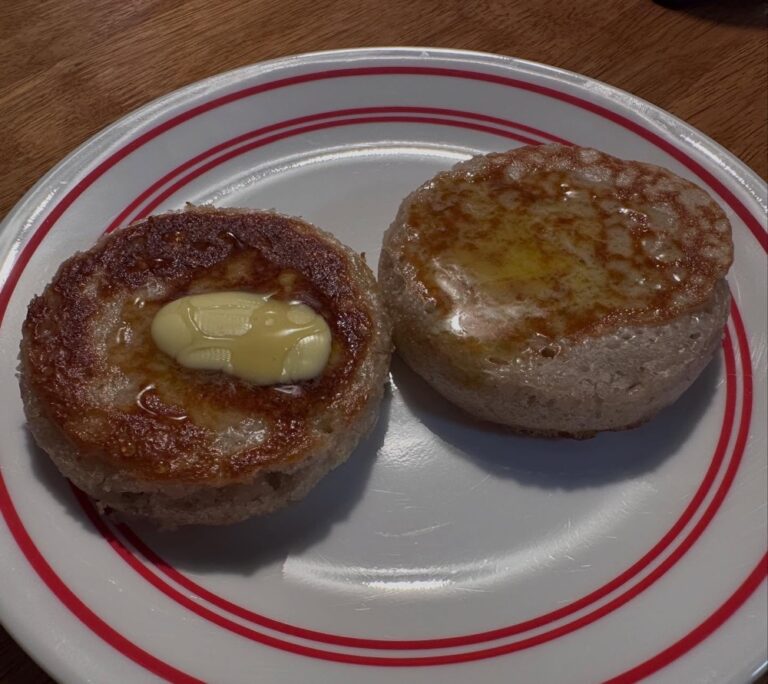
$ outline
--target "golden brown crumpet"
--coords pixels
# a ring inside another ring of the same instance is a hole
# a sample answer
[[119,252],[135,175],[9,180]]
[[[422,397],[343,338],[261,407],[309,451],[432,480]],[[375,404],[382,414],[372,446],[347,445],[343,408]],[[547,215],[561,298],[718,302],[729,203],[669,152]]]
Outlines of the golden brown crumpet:
[[[271,510],[303,495],[329,470],[343,461],[375,422],[391,355],[390,326],[372,273],[363,259],[328,234],[303,221],[268,212],[193,208],[187,211],[154,216],[101,239],[92,249],[67,260],[41,295],[32,300],[23,329],[20,380],[30,431],[67,477],[106,506],[155,519],[166,525],[230,522]],[[259,386],[224,373],[186,368],[158,348],[150,335],[153,317],[165,304],[185,295],[223,291],[253,292],[302,303],[323,316],[331,332],[331,351],[325,370],[316,378],[292,384]]]
[[406,198],[385,237],[378,275],[394,323],[397,348],[409,364],[447,397],[474,415],[538,434],[588,436],[599,430],[624,428],[638,424],[675,399],[689,386],[717,348],[727,314],[728,294],[724,279],[732,260],[731,227],[722,210],[702,189],[662,168],[639,162],[625,161],[591,149],[552,145],[531,146],[474,158],[436,176]]

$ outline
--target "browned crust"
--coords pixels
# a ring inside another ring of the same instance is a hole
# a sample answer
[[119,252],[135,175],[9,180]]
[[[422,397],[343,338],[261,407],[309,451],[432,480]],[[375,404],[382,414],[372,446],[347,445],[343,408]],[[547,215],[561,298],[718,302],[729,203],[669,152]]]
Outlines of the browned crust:
[[[643,308],[607,308],[598,300],[590,311],[569,315],[564,333],[573,341],[607,334],[623,326],[664,323],[703,306],[710,300],[715,284],[725,276],[733,260],[731,226],[722,208],[699,187],[661,167],[637,161],[623,160],[593,149],[552,144],[527,146],[504,152],[475,157],[435,176],[405,199],[393,227],[385,234],[383,258],[389,259],[394,271],[409,282],[426,306],[447,317],[455,304],[434,276],[433,267],[436,258],[457,241],[451,217],[467,218],[459,206],[446,207],[436,230],[415,232],[414,227],[421,217],[434,218],[430,204],[438,190],[464,178],[491,178],[499,189],[514,188],[521,204],[534,205],[543,199],[534,179],[541,173],[562,173],[564,181],[576,174],[599,174],[607,195],[619,205],[664,206],[675,217],[674,238],[683,253],[674,265],[685,269],[688,277],[677,285],[668,282],[664,288],[653,294]],[[545,316],[531,321],[528,333],[556,337]],[[501,324],[494,334],[498,340],[509,338],[519,345],[523,340],[515,339],[518,332]],[[499,227],[488,225],[475,227],[473,239],[484,240]],[[645,234],[641,225],[631,236],[636,254],[644,251],[640,244]],[[568,218],[553,216],[550,222],[561,230],[569,229]],[[651,271],[662,268],[646,255],[643,266]],[[605,230],[610,214],[595,205]],[[604,237],[596,243],[596,249],[606,261]]]
[[[351,426],[368,407],[371,393],[379,394],[386,367],[373,357],[389,354],[389,323],[383,314],[374,278],[360,257],[327,234],[302,221],[273,213],[193,208],[185,212],[154,216],[103,238],[91,249],[65,261],[43,293],[32,300],[23,328],[21,371],[27,392],[35,397],[36,411],[59,428],[86,464],[90,460],[134,483],[138,491],[147,481],[220,485],[248,481],[258,471],[292,471],[302,459],[328,447],[329,435],[342,426]],[[186,370],[158,351],[145,334],[134,341],[132,362],[117,364],[113,346],[97,344],[92,331],[108,302],[128,304],[136,292],[147,298],[147,314],[183,294],[217,289],[243,289],[303,300],[324,314],[333,334],[333,360],[322,376],[285,392],[277,387],[258,387],[227,375]],[[226,450],[216,446],[217,429],[231,414],[256,417],[266,425],[265,437],[259,445],[242,450]],[[158,387],[141,401],[106,403],[94,399],[93,388],[119,366],[119,371]],[[286,271],[296,275],[294,284],[282,290],[277,277]],[[161,283],[162,295],[154,299],[145,293]],[[234,259],[240,266],[230,273]]]

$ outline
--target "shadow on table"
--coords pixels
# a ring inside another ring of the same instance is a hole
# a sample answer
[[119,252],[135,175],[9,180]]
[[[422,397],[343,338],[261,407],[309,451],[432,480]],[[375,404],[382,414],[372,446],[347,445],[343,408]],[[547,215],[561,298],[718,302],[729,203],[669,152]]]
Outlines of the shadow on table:
[[765,27],[768,17],[767,6],[764,0],[706,0],[654,0],[655,3],[664,7],[686,13],[712,22],[743,26],[760,26]]
[[[225,526],[186,526],[173,531],[161,531],[145,521],[129,520],[129,527],[148,547],[170,565],[181,570],[249,575],[258,568],[310,547],[325,537],[334,525],[348,517],[363,493],[374,462],[387,430],[391,392],[387,389],[382,404],[378,423],[370,435],[360,443],[348,461],[325,476],[306,498],[272,514]],[[73,494],[70,484],[63,478],[47,456],[28,434],[29,452],[33,459],[33,469],[36,476],[62,504],[68,514],[96,533]]]
[[[501,426],[476,420],[447,401],[397,358],[393,366],[393,379],[404,400],[420,421],[454,452],[458,453],[496,477],[515,479],[521,483],[547,489],[569,490],[592,487],[632,478],[655,469],[666,459],[675,454],[706,413],[722,375],[722,361],[718,355],[689,389],[676,403],[662,411],[648,423],[632,430],[602,433],[589,440],[547,439],[519,436]],[[703,460],[710,455],[702,453]]]

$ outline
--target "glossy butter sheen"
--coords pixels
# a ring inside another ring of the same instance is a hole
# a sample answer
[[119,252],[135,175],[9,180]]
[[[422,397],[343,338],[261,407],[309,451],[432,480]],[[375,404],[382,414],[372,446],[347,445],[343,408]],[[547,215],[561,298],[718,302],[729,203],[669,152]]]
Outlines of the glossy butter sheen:
[[158,311],[152,322],[151,334],[158,347],[186,367],[196,369],[219,370],[259,385],[286,383],[312,379],[321,374],[327,363],[331,348],[331,332],[324,319],[305,304],[274,299],[271,295],[242,292],[215,292],[181,297],[167,304]]
[[[700,263],[686,255],[675,229],[676,217],[636,196],[618,199],[612,186],[576,171],[537,170],[515,179],[504,166],[492,166],[478,173],[438,177],[411,202],[406,219],[411,237],[404,247],[427,290],[445,316],[446,327],[453,333],[520,349],[536,339],[552,340],[589,331],[617,316],[629,322],[656,322],[685,306],[687,292],[699,277]],[[506,339],[499,339],[499,325],[504,325]]]

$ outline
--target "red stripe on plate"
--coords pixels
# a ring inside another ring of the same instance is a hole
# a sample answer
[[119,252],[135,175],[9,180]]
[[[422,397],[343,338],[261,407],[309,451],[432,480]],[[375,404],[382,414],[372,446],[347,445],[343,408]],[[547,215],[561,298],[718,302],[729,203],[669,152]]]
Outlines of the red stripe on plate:
[[579,611],[611,593],[634,577],[655,560],[671,544],[690,521],[709,492],[722,465],[733,428],[736,400],[735,383],[730,379],[734,377],[733,348],[728,337],[724,347],[726,363],[726,397],[723,421],[715,450],[711,462],[701,483],[680,517],[652,549],[617,577],[596,590],[572,603],[538,617],[517,624],[479,633],[449,637],[404,640],[370,639],[325,633],[281,622],[246,609],[213,593],[186,577],[149,547],[138,535],[125,524],[118,525],[119,530],[134,548],[161,572],[177,583],[206,601],[241,618],[271,629],[302,638],[337,645],[373,649],[432,649],[475,644],[512,636],[541,627]]
[[[731,597],[703,622],[681,639],[657,655],[632,669],[610,680],[605,684],[627,684],[638,681],[652,674],[685,654],[724,624],[751,595],[768,575],[768,554],[766,554],[749,576],[738,588]],[[731,312],[734,320],[742,366],[748,370],[744,374],[742,417],[734,451],[743,452],[748,437],[750,420],[753,407],[753,379],[751,369],[751,359],[745,327],[738,307],[732,302]]]
[[731,191],[700,164],[660,136],[628,118],[603,106],[553,88],[507,77],[459,69],[449,69],[433,67],[363,67],[316,72],[280,79],[234,92],[198,105],[171,118],[140,135],[99,164],[69,192],[44,220],[24,248],[10,273],[0,294],[0,323],[3,318],[12,292],[27,262],[41,241],[68,207],[99,177],[138,148],[167,131],[197,116],[229,103],[257,94],[293,85],[328,79],[376,75],[428,75],[489,82],[538,93],[595,113],[628,129],[662,149],[693,171],[723,198],[748,227],[765,251],[768,251],[768,233],[746,207]]
[[446,77],[492,83],[536,93],[568,103],[596,114],[629,130],[663,150],[696,174],[725,200],[753,234],[764,250],[768,251],[768,233],[740,200],[728,188],[703,166],[661,136],[629,118],[603,106],[580,97],[545,86],[503,76],[466,70],[434,67],[362,67],[323,71],[285,78],[243,89],[206,102],[176,116],[142,135],[130,144],[138,143],[130,151],[169,129],[201,114],[221,106],[253,95],[288,86],[328,79],[380,75],[420,75]]
[[278,141],[309,132],[352,125],[361,125],[375,123],[421,123],[433,125],[455,127],[489,133],[528,144],[540,144],[540,142],[511,132],[481,124],[432,117],[392,116],[382,116],[350,118],[318,123],[296,128],[266,137],[231,150],[194,169],[161,192],[133,218],[137,220],[147,216],[165,200],[190,182],[213,168],[242,154]]
[[[649,574],[625,592],[597,609],[571,622],[546,632],[509,644],[464,653],[414,657],[381,657],[324,651],[291,643],[257,632],[232,621],[189,599],[139,561],[113,532],[101,520],[87,497],[76,489],[78,499],[91,520],[99,520],[98,529],[122,558],[143,577],[167,596],[206,620],[246,638],[274,647],[315,658],[340,662],[376,666],[426,666],[466,662],[499,656],[534,647],[573,632],[594,622],[622,606],[643,592],[679,561],[701,535],[714,517],[731,486],[741,460],[745,443],[737,440],[732,457],[722,481],[704,514],[681,544]],[[424,648],[424,643],[429,643],[431,648],[461,645],[475,641],[458,643],[463,638],[415,642],[410,640],[398,642],[337,637],[333,640],[316,638],[318,633],[292,627],[292,635],[348,646],[367,648],[395,648],[399,649]],[[726,378],[735,377],[736,371],[732,342],[728,333],[724,345]],[[729,428],[718,441],[718,448],[725,452],[730,434]],[[749,414],[742,413],[739,435],[747,430],[749,423]],[[730,401],[735,402],[733,382],[729,382]],[[171,567],[163,562],[160,568],[165,573]],[[173,573],[174,580],[185,577]],[[273,628],[274,621],[269,624],[259,623]],[[188,582],[181,585],[190,588]]]
[[137,664],[156,675],[174,684],[203,684],[202,681],[187,674],[162,661],[137,646],[111,627],[86,606],[64,583],[50,566],[32,541],[16,511],[1,473],[0,474],[0,509],[8,527],[16,543],[36,573],[54,594],[72,613],[78,619],[96,635]]
[[[121,225],[133,211],[160,188],[179,174],[217,153],[241,143],[284,128],[324,119],[375,114],[429,114],[451,116],[497,124],[527,132],[560,144],[572,145],[572,142],[539,129],[506,119],[472,112],[444,108],[391,106],[383,107],[352,108],[329,111],[285,120],[247,132],[215,146],[199,154],[167,173],[139,195],[111,222],[105,232],[111,232]],[[521,139],[529,144],[538,144],[542,141]]]
[[[281,79],[237,91],[194,107],[173,117],[140,135],[100,163],[72,188],[45,218],[22,250],[0,292],[0,323],[3,318],[12,294],[21,274],[33,253],[64,212],[93,182],[121,160],[146,143],[174,127],[203,113],[230,102],[259,93],[301,83],[326,79],[357,76],[409,74],[451,77],[490,82],[534,92],[578,106],[619,124],[663,149],[690,169],[706,182],[724,199],[744,222],[763,248],[768,252],[768,235],[759,222],[726,186],[694,160],[655,133],[625,117],[604,107],[570,94],[516,79],[464,70],[423,67],[367,67],[351,69],[330,70]],[[45,561],[24,529],[6,489],[0,472],[0,482],[4,496],[0,496],[0,508],[16,541],[40,577],[63,602],[74,612],[69,599],[65,599],[58,590],[59,585],[66,596],[67,591],[75,601],[79,601],[59,579]],[[132,649],[138,649],[94,615],[99,622],[87,624],[114,647],[132,659]],[[23,532],[25,541],[23,546],[14,530]],[[35,554],[43,561],[45,569],[33,560]]]
[[[514,625],[476,634],[420,640],[394,640],[368,639],[325,633],[284,623],[248,610],[212,593],[182,575],[153,551],[125,525],[119,529],[133,546],[165,574],[202,598],[234,615],[280,632],[323,643],[375,649],[429,649],[480,643],[518,634],[550,623],[584,608],[610,593],[628,581],[654,560],[670,545],[693,516],[710,489],[724,457],[733,424],[735,393],[732,383],[728,383],[724,421],[712,461],[701,485],[677,522],[650,551],[618,577],[579,600],[542,616]],[[295,129],[242,146],[212,160],[183,177],[158,196],[137,215],[137,219],[142,218],[153,210],[163,201],[194,179],[222,163],[270,142],[320,128],[380,120],[380,118],[339,120]],[[438,120],[447,125],[466,127],[467,123]],[[166,176],[173,178],[183,168],[188,167],[186,162]],[[195,157],[199,161],[211,155],[216,147]],[[434,124],[434,119],[413,119]],[[230,146],[229,141],[218,147]],[[391,117],[384,117],[384,121],[390,121]]]
[[632,669],[605,682],[604,684],[632,684],[650,676],[688,652],[717,630],[724,623],[743,605],[768,576],[768,554],[766,554],[738,588],[716,611],[684,637],[657,655]]
[[739,199],[725,185],[703,166],[664,138],[628,117],[589,100],[546,86],[530,83],[513,78],[464,70],[427,67],[369,67],[371,68],[347,69],[330,72],[339,76],[354,76],[380,74],[407,74],[440,76],[488,82],[512,87],[533,92],[563,101],[591,112],[620,125],[657,146],[692,171],[723,198],[745,224],[764,250],[768,252],[768,232]]

